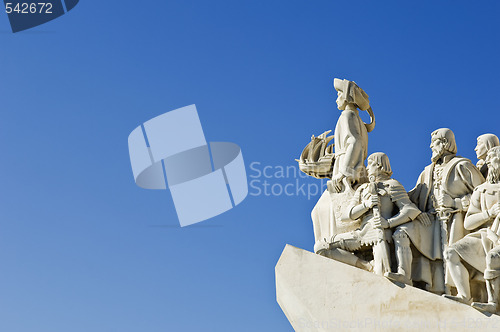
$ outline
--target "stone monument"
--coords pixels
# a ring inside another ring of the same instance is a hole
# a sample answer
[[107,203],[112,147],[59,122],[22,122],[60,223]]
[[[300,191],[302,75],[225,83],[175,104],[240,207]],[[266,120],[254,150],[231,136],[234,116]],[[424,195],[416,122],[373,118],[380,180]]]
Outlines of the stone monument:
[[[440,128],[431,133],[431,164],[422,171],[414,188],[408,192],[393,178],[389,158],[381,151],[367,157],[368,133],[375,128],[375,118],[366,93],[353,81],[334,79],[334,87],[338,94],[337,105],[341,113],[332,136],[329,131],[311,139],[298,160],[300,171],[317,178],[330,178],[327,187],[311,213],[314,233],[314,254],[287,245],[276,267],[276,286],[278,302],[294,328],[299,331],[357,330],[398,331],[417,329],[441,331],[461,330],[470,319],[480,323],[483,330],[500,330],[500,142],[494,134],[485,134],[478,137],[475,151],[479,162],[475,166],[470,160],[458,156],[454,133],[449,128]],[[359,116],[359,111],[368,111],[371,120],[369,124],[364,123]]]

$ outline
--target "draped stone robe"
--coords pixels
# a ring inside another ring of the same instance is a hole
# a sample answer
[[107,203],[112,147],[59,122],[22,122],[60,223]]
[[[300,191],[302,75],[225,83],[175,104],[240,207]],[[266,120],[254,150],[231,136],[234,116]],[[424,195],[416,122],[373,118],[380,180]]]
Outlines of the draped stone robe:
[[[436,189],[434,178],[436,164],[432,163],[426,167],[419,177],[416,186],[409,193],[409,197],[421,211],[427,212],[431,221],[431,226],[425,226],[421,223],[416,221],[399,226],[408,234],[412,243],[418,252],[414,260],[412,270],[412,281],[424,281],[432,289],[436,286],[441,287],[445,285],[435,285],[436,279],[435,273],[443,274],[442,267],[442,261],[443,257],[441,237],[441,225],[437,214],[436,197],[434,197]],[[442,167],[440,183],[440,190],[452,197],[458,206],[453,210],[448,221],[448,244],[452,244],[464,237],[467,233],[464,227],[464,219],[473,189],[485,181],[480,172],[470,160],[454,155],[444,157],[443,163],[438,167]],[[431,266],[431,262],[439,261],[437,265]],[[445,289],[433,289],[437,292],[441,292]]]

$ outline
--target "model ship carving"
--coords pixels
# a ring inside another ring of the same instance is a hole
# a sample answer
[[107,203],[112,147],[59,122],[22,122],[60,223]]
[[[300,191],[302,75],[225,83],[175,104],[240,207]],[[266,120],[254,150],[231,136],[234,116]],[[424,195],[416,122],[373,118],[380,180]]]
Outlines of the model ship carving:
[[299,169],[306,174],[319,179],[324,178],[331,178],[333,171],[334,152],[333,151],[334,144],[328,144],[333,140],[334,136],[327,136],[332,130],[328,130],[317,137],[313,135],[310,143],[308,143],[302,152],[300,159],[295,159],[299,164]]

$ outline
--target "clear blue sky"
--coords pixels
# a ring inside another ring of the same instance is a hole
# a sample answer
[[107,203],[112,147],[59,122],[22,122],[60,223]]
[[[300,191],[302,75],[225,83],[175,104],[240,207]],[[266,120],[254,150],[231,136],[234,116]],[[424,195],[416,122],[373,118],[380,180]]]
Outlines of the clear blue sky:
[[[0,12],[0,82],[1,114],[0,147],[2,181],[0,200],[0,332],[291,331],[291,327],[275,300],[274,267],[286,243],[312,250],[313,232],[309,214],[319,195],[307,199],[304,195],[250,196],[234,210],[192,227],[180,228],[169,191],[144,191],[134,184],[128,156],[127,136],[136,126],[164,112],[196,103],[208,141],[233,141],[241,146],[249,176],[257,175],[249,164],[260,161],[260,166],[292,166],[311,135],[334,128],[338,115],[332,83],[334,77],[353,79],[369,94],[378,125],[369,136],[369,152],[383,151],[389,155],[396,177],[410,190],[424,166],[430,162],[430,132],[442,126],[454,129],[460,154],[476,162],[474,150],[477,135],[489,132],[500,134],[499,94],[500,88],[498,1],[241,1],[83,1],[63,17],[26,32],[11,34],[6,14]],[[267,182],[284,186],[289,183],[318,184],[315,179],[277,178],[275,173]]]

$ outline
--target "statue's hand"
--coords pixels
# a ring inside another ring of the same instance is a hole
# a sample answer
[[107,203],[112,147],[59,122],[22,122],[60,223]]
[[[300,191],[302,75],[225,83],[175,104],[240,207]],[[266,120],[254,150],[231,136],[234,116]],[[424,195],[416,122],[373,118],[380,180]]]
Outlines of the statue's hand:
[[325,240],[327,239],[324,239],[317,241],[314,246],[314,251],[315,253],[319,253],[321,251],[330,249],[329,248],[329,243]]
[[371,209],[372,208],[376,205],[379,205],[379,199],[378,195],[372,195],[371,193],[370,197],[364,200],[363,201],[363,205],[367,208]]
[[419,214],[416,219],[425,226],[428,227],[431,225],[431,221],[427,213],[422,212],[422,213]]
[[492,218],[497,217],[500,213],[500,203],[496,203],[489,209],[488,208],[488,213]]
[[447,194],[446,193],[442,193],[437,199],[439,207],[452,208],[454,208],[455,203],[453,198]]
[[389,221],[382,217],[380,217],[380,224],[383,229],[389,228],[390,226]]
[[343,188],[342,187],[342,181],[344,177],[345,179],[345,175],[341,173],[337,173],[332,179],[334,186],[334,187],[337,192],[341,192]]

